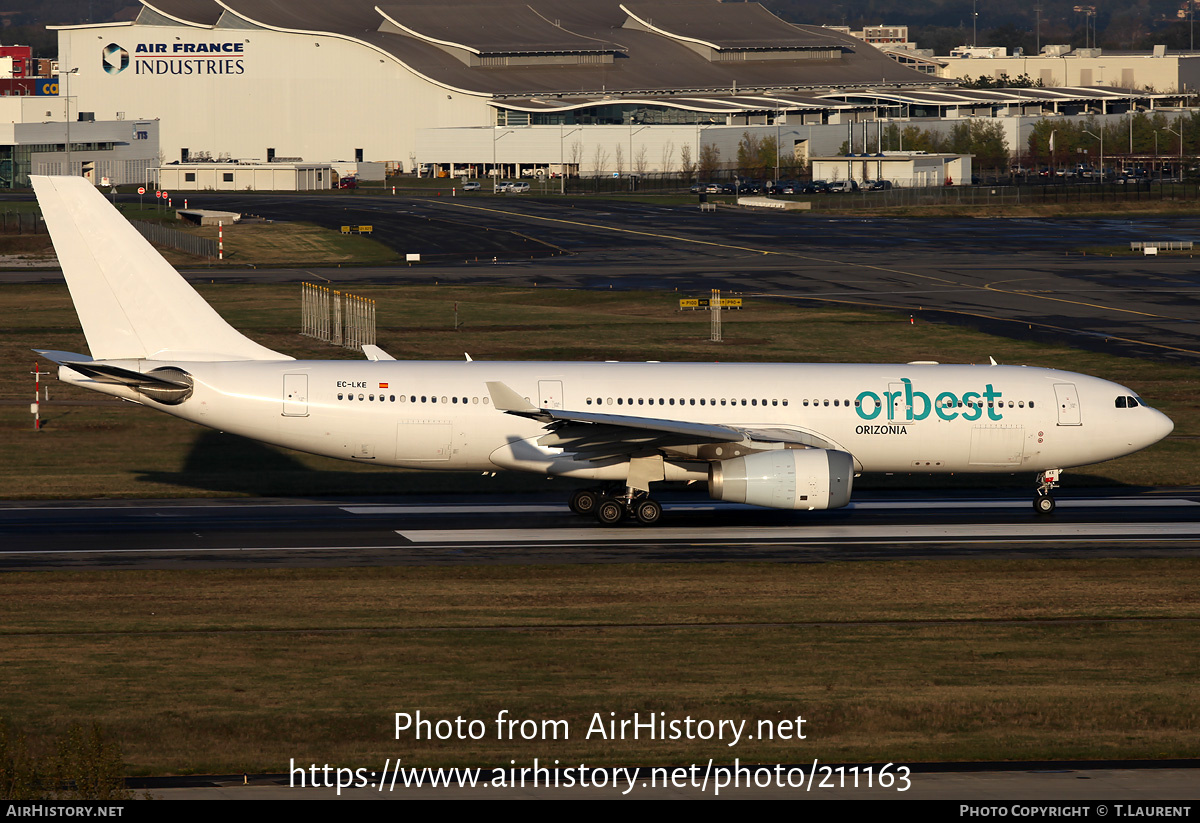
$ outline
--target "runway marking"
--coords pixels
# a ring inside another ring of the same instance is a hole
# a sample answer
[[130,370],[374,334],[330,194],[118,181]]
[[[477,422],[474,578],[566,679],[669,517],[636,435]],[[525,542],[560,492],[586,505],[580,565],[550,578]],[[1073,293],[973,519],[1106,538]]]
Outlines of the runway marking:
[[[415,504],[343,506],[341,510],[354,515],[419,514],[514,514],[561,513],[570,510],[566,503],[556,504],[533,504],[427,505]],[[846,510],[975,509],[1023,509],[1032,506],[1028,500],[932,500],[863,501],[849,503]],[[1162,507],[1200,506],[1200,502],[1181,498],[1119,498],[1063,499],[1055,498],[1059,508]],[[664,511],[691,512],[729,510],[751,511],[763,509],[749,505],[716,501],[691,503],[662,501]]]
[[362,515],[391,514],[471,514],[508,513],[515,514],[538,513],[559,513],[570,510],[566,504],[522,504],[506,505],[502,504],[464,505],[422,505],[418,504],[343,506],[341,510],[351,514]]
[[604,542],[635,541],[642,544],[650,540],[706,542],[724,540],[797,540],[802,541],[852,539],[883,541],[934,539],[942,541],[967,538],[974,542],[994,542],[1009,539],[1049,538],[1086,539],[1117,537],[1200,536],[1200,522],[1157,524],[1102,523],[1098,524],[1037,524],[1015,523],[983,524],[957,524],[944,526],[862,525],[779,527],[703,528],[638,527],[634,529],[612,528],[476,529],[395,530],[397,534],[417,544],[440,543],[485,543]]
[[86,505],[64,506],[55,505],[37,506],[0,506],[0,515],[6,512],[23,511],[127,511],[133,513],[149,510],[174,509],[201,512],[222,509],[256,509],[325,507],[333,504],[308,501],[295,502],[281,501],[277,503],[222,504],[212,505],[203,504],[191,505],[152,505],[148,506],[130,505]]

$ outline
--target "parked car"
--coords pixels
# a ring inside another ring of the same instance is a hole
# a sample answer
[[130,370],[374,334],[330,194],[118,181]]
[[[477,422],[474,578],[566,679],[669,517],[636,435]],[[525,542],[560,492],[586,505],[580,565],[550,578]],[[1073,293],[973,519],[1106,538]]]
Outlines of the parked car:
[[357,182],[355,176],[344,176],[339,179],[338,186],[341,189],[355,189],[357,186]]
[[509,183],[505,191],[508,193],[527,193],[530,189],[530,183],[520,181]]
[[481,191],[481,186],[480,182],[476,181],[467,181],[462,184],[462,189],[464,192],[469,191]]
[[853,180],[845,180],[841,181],[834,181],[828,185],[828,193],[851,193],[859,191],[859,186],[857,182]]
[[830,192],[829,184],[823,180],[816,180],[806,183],[802,188],[801,193],[806,194],[821,194]]
[[889,190],[893,188],[893,183],[889,180],[874,180],[867,186],[867,190],[872,191]]

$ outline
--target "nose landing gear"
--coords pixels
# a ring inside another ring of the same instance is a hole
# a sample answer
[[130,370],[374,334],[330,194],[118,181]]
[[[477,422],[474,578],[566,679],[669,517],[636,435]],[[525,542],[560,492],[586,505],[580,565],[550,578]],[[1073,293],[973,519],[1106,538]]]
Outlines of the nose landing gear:
[[1055,510],[1056,504],[1051,491],[1059,486],[1058,482],[1061,471],[1056,469],[1041,472],[1038,476],[1038,485],[1033,503],[1034,511],[1040,515],[1048,515]]

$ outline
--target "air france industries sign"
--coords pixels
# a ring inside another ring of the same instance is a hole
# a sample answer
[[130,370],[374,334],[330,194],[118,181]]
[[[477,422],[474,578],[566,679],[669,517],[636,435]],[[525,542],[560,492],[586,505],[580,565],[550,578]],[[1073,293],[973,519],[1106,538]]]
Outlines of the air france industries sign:
[[[245,73],[245,43],[241,41],[231,42],[212,42],[138,43],[132,52],[132,69],[136,75],[240,75]],[[105,46],[102,59],[104,70],[111,75],[120,73],[130,66],[130,54],[116,43]]]

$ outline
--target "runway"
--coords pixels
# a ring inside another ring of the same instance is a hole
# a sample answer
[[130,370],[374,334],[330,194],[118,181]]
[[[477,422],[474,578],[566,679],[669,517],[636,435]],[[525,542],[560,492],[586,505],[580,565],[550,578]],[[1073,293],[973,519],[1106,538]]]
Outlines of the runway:
[[1095,557],[1102,556],[1194,556],[1200,553],[1200,489],[1171,489],[1135,494],[1123,491],[1062,494],[1054,516],[1036,517],[1027,498],[1019,494],[930,496],[866,494],[841,511],[779,512],[679,495],[662,496],[665,514],[661,525],[649,528],[627,523],[609,529],[571,513],[561,498],[543,495],[516,498],[439,496],[421,500],[323,500],[69,501],[0,505],[0,569],[93,568],[176,568],[524,564],[721,562],[734,561],[811,562],[977,556]]

